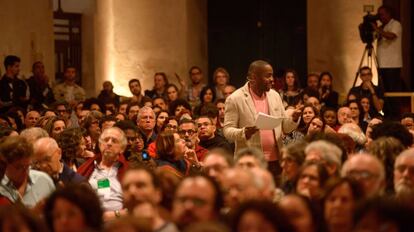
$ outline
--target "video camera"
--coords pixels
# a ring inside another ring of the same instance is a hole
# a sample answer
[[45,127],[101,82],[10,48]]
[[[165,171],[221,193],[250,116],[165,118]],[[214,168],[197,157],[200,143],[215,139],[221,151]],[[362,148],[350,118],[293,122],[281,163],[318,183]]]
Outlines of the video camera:
[[373,26],[372,23],[376,23],[377,19],[378,21],[379,19],[378,15],[373,15],[369,12],[363,17],[363,21],[359,26],[359,31],[360,37],[363,43],[370,44],[372,44],[374,40],[374,31],[375,31]]

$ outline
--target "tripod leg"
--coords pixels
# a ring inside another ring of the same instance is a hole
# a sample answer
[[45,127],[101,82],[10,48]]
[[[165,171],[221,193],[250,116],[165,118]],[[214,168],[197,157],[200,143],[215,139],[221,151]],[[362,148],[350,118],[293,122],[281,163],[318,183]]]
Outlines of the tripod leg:
[[378,77],[378,86],[384,93],[384,83],[382,78],[379,72],[379,68],[380,68],[378,64],[378,60],[374,49],[372,49],[372,58],[374,61],[375,66],[377,71]]
[[362,57],[359,64],[358,68],[356,72],[356,77],[355,75],[354,81],[352,87],[355,87],[356,82],[359,75],[359,71],[362,66],[365,56],[368,50],[367,47],[365,47]]

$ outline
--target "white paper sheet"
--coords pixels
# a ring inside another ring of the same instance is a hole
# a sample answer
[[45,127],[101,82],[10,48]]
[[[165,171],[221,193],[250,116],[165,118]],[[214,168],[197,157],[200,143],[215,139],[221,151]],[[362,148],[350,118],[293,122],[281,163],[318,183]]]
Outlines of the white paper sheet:
[[272,116],[259,112],[256,120],[255,125],[258,129],[266,130],[270,130],[273,129],[281,124],[284,118],[280,117],[281,118]]

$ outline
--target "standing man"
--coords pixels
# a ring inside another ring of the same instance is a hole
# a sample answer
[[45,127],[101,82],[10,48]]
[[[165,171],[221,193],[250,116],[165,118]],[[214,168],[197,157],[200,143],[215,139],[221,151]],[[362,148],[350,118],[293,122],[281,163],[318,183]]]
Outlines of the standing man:
[[393,92],[403,90],[403,82],[400,76],[400,74],[403,62],[402,59],[402,28],[401,24],[397,20],[393,19],[392,12],[391,8],[384,5],[378,8],[378,17],[382,24],[378,27],[373,23],[374,28],[378,35],[377,51],[378,55],[379,71],[380,74],[383,79],[385,91],[389,91]]
[[202,82],[203,78],[203,74],[201,68],[197,66],[194,66],[190,68],[189,73],[191,81],[191,83],[189,87],[188,87],[186,91],[187,95],[187,98],[191,106],[193,107],[199,104],[200,102],[200,95],[201,89],[206,85]]
[[[282,101],[278,93],[272,89],[273,69],[269,62],[258,60],[251,63],[248,72],[248,81],[244,86],[237,90],[226,99],[225,108],[224,133],[225,137],[229,140],[235,141],[235,154],[241,149],[249,146],[256,147],[263,151],[265,157],[269,164],[269,169],[274,175],[278,175],[281,171],[280,166],[278,161],[281,156],[279,151],[282,147],[282,133],[288,133],[294,130],[297,126],[297,122],[302,111],[299,110],[293,111],[292,118],[288,118],[285,112]],[[272,116],[284,118],[281,124],[272,130],[260,130],[254,126],[258,112],[261,112]]]
[[129,86],[130,92],[132,93],[132,97],[130,99],[130,103],[138,103],[139,106],[143,106],[143,103],[150,98],[147,97],[143,95],[142,96],[141,89],[142,91],[140,81],[137,79],[131,79],[128,84]]
[[64,75],[64,82],[56,85],[53,90],[55,99],[58,101],[67,101],[72,108],[76,108],[75,107],[79,101],[84,101],[86,96],[85,94],[85,90],[81,87],[74,82],[76,82],[76,78],[77,72],[75,67],[73,66],[68,66],[65,68]]
[[49,85],[49,81],[48,77],[45,73],[45,69],[44,64],[40,61],[38,61],[33,64],[32,69],[33,76],[32,76],[26,81],[30,89],[30,103],[33,109],[39,110],[43,110],[48,106],[55,101],[53,91]]
[[25,109],[27,108],[29,98],[27,92],[27,87],[26,82],[18,78],[18,75],[20,71],[20,58],[13,55],[9,55],[4,59],[5,73],[0,80],[0,113],[4,113],[8,111],[12,106],[19,106]]

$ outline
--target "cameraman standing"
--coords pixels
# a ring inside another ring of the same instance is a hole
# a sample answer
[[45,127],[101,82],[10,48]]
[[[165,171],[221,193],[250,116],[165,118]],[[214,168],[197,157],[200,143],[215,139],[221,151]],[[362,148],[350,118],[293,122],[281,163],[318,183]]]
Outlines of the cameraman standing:
[[402,61],[402,27],[400,23],[392,17],[392,9],[389,7],[384,5],[378,8],[378,17],[382,24],[378,27],[374,22],[373,26],[378,35],[377,49],[377,53],[379,66],[379,72],[383,80],[385,92],[395,92],[402,91],[404,86],[400,74],[403,62]]

